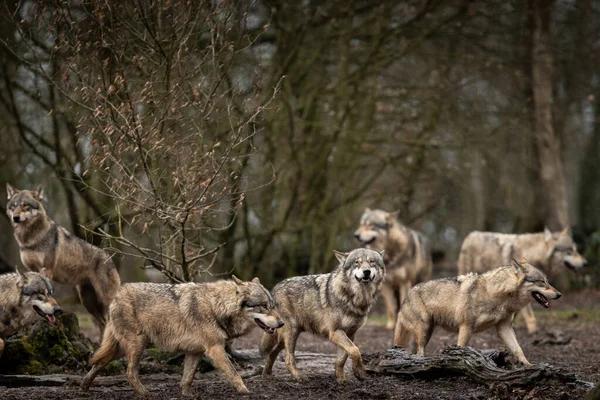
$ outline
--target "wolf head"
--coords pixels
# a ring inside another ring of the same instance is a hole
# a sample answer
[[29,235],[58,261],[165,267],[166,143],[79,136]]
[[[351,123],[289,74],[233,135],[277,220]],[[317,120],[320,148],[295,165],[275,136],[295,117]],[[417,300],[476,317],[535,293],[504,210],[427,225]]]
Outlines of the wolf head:
[[45,215],[45,210],[42,204],[43,196],[43,189],[41,185],[38,185],[33,191],[16,189],[7,183],[7,194],[8,198],[7,211],[8,216],[13,226],[20,224],[29,224],[42,217]]
[[390,213],[379,209],[371,210],[370,208],[366,208],[360,220],[360,225],[354,234],[355,238],[360,241],[363,245],[369,245],[374,248],[383,249],[388,238],[390,229],[397,217],[398,213],[394,212]]
[[17,273],[19,278],[17,282],[17,286],[20,290],[21,298],[21,304],[26,306],[30,305],[37,314],[44,319],[48,320],[53,325],[56,321],[56,314],[62,311],[53,297],[53,289],[50,281],[46,274],[45,269],[40,273],[33,272],[21,273],[17,268]]
[[244,282],[235,276],[231,276],[237,285],[237,291],[238,299],[243,310],[247,317],[252,320],[262,329],[269,334],[274,334],[276,329],[282,327],[284,324],[279,315],[275,310],[275,303],[273,298],[260,282],[258,278],[254,278],[251,282]]
[[334,250],[334,254],[340,263],[340,267],[345,276],[349,281],[358,283],[364,285],[373,284],[377,285],[383,282],[385,275],[385,268],[383,258],[384,251],[380,252],[364,248],[360,248],[354,250],[349,253],[344,253]]
[[549,284],[546,275],[526,261],[528,260],[522,259],[520,263],[513,259],[513,264],[514,270],[521,284],[520,289],[520,295],[524,301],[531,301],[529,295],[545,308],[550,308],[551,304],[549,299],[557,299],[561,297],[561,293]]
[[559,232],[551,232],[546,228],[544,232],[544,236],[549,256],[549,271],[555,271],[563,267],[563,266],[575,271],[587,265],[587,261],[577,250],[576,245],[571,236],[568,227]]

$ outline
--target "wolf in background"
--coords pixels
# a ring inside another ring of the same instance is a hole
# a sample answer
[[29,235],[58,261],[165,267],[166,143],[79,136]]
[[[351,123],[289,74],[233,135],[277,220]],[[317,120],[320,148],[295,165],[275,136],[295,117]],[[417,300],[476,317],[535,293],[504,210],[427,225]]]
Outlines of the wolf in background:
[[136,393],[145,396],[148,392],[139,379],[139,364],[146,345],[150,343],[164,350],[182,352],[185,356],[181,386],[183,395],[191,395],[191,386],[198,363],[205,354],[241,394],[249,392],[228,357],[225,348],[226,343],[249,332],[253,327],[258,326],[271,336],[284,324],[274,308],[274,300],[256,277],[250,282],[243,282],[234,276],[232,281],[223,280],[210,283],[161,284],[151,283],[129,283],[122,285],[110,306],[109,319],[100,347],[91,360],[92,368],[83,380],[82,389],[86,391],[100,370],[110,362],[124,353],[128,360],[127,378]]
[[452,278],[437,279],[417,285],[410,290],[400,309],[394,335],[394,345],[406,348],[411,337],[414,338],[418,355],[424,356],[426,347],[436,326],[440,326],[449,331],[458,333],[458,346],[466,346],[472,334],[495,327],[499,337],[518,361],[527,366],[531,365],[526,358],[516,338],[512,325],[516,313],[534,299],[547,309],[551,306],[550,299],[558,299],[562,294],[549,284],[545,275],[539,270],[523,259],[520,264],[514,260],[512,265],[502,266],[482,274],[471,273]]
[[415,284],[429,280],[432,273],[432,264],[430,244],[428,239],[420,233],[404,226],[397,219],[397,212],[390,213],[382,210],[366,208],[360,220],[360,225],[353,235],[367,248],[385,251],[386,278],[382,290],[382,295],[385,302],[387,314],[387,329],[394,329],[399,306],[406,295],[407,291]]
[[[564,268],[576,271],[587,264],[585,258],[578,253],[576,246],[567,228],[560,232],[551,232],[546,228],[543,233],[521,234],[509,234],[475,231],[466,236],[462,244],[458,262],[458,272],[460,276],[470,272],[485,272],[500,265],[509,265],[512,259],[524,258],[550,276]],[[537,331],[537,324],[532,308],[530,303],[522,310],[528,332],[533,333]]]
[[17,269],[16,273],[0,275],[0,358],[5,347],[3,339],[15,333],[20,329],[35,322],[40,317],[47,320],[53,325],[56,321],[55,314],[62,311],[53,297],[53,289],[44,269],[39,273],[32,272],[22,273]]
[[8,198],[7,213],[14,230],[14,235],[19,245],[21,261],[31,271],[38,272],[45,268],[50,279],[58,283],[75,285],[79,297],[83,305],[92,316],[102,335],[106,322],[105,316],[111,301],[120,285],[120,277],[109,256],[100,249],[73,235],[50,219],[47,215],[42,203],[43,197],[43,189],[40,185],[33,190],[18,190],[7,184],[7,192]]
[[308,332],[328,339],[339,347],[335,368],[335,372],[338,382],[345,382],[344,366],[348,357],[352,359],[352,368],[354,376],[361,380],[366,377],[359,348],[353,343],[355,334],[359,328],[363,326],[381,288],[385,277],[385,269],[381,253],[367,249],[356,249],[349,253],[334,252],[340,264],[331,273],[327,274],[302,276],[286,279],[275,286],[272,291],[277,310],[285,322],[285,326],[274,335],[263,334],[260,345],[261,354],[265,357],[264,377],[272,376],[272,367],[277,356],[284,347],[286,352],[285,365],[294,378],[300,380],[305,378],[296,367],[294,353],[297,340],[301,332]]

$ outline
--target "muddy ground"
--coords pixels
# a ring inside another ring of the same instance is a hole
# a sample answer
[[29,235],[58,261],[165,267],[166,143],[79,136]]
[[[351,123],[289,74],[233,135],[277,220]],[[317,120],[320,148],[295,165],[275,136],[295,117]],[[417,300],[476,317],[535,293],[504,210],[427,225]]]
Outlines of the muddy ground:
[[[370,375],[366,381],[360,382],[351,377],[346,385],[337,384],[333,375],[333,366],[336,349],[334,345],[324,340],[303,333],[298,344],[298,366],[310,378],[305,382],[294,382],[286,371],[281,354],[275,366],[273,379],[263,380],[260,376],[262,363],[260,359],[238,363],[238,367],[251,394],[240,397],[217,372],[197,373],[194,383],[196,398],[209,399],[455,399],[575,399],[582,397],[586,390],[542,385],[528,389],[506,387],[502,384],[479,384],[465,377],[450,376],[429,381],[391,376]],[[548,363],[575,373],[583,380],[596,383],[600,382],[600,291],[587,291],[582,293],[566,295],[549,311],[535,305],[541,332],[532,336],[527,334],[522,322],[518,320],[516,326],[517,336],[529,361],[533,363]],[[0,398],[9,400],[60,399],[131,399],[136,398],[122,375],[97,377],[89,393],[85,394],[78,390],[80,375],[70,375],[65,385],[57,387],[28,387],[22,388],[0,387]],[[392,333],[383,326],[384,318],[375,313],[364,328],[357,333],[356,342],[363,354],[384,350],[391,345]],[[143,374],[142,379],[154,399],[168,399],[181,398],[178,384],[180,377],[179,373]],[[256,349],[261,332],[257,329],[248,336],[235,341],[234,347],[247,355],[258,357]],[[439,353],[445,346],[456,342],[456,335],[438,330],[427,347],[427,354]],[[469,344],[476,348],[504,348],[492,330],[475,335]],[[559,333],[568,340],[568,344],[533,344],[537,340],[548,338],[547,332]],[[92,338],[95,330],[88,330]],[[351,375],[347,364],[347,373]]]

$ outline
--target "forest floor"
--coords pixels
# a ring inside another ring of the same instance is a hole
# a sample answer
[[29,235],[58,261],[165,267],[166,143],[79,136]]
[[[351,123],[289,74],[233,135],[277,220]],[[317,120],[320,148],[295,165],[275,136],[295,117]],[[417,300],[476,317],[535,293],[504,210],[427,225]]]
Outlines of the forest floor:
[[[262,331],[256,328],[251,334],[234,342],[234,348],[254,359],[249,361],[238,362],[237,366],[251,394],[240,396],[218,372],[197,373],[193,386],[197,398],[208,399],[493,399],[568,399],[581,398],[586,390],[543,385],[526,388],[509,387],[502,384],[480,384],[466,377],[449,376],[433,380],[427,380],[370,374],[367,380],[361,382],[352,377],[348,362],[346,368],[349,379],[347,384],[338,384],[333,375],[336,347],[328,341],[306,334],[301,335],[297,348],[297,365],[309,377],[307,381],[295,382],[284,367],[283,351],[275,365],[273,379],[265,380],[261,378],[262,361],[258,356],[257,346]],[[527,358],[533,363],[547,363],[574,373],[581,379],[597,384],[600,380],[600,291],[585,291],[580,293],[568,294],[554,304],[550,311],[534,305],[541,332],[529,336],[520,318],[515,325],[516,334]],[[82,393],[78,386],[82,375],[68,375],[63,386],[0,387],[0,398],[10,400],[59,399],[135,399],[134,393],[123,375],[98,376],[88,393]],[[392,332],[385,329],[380,305],[367,323],[357,334],[355,342],[364,355],[384,350],[392,345]],[[170,399],[181,398],[179,384],[182,368],[158,373],[152,368],[143,366],[141,379],[149,390],[153,399]],[[504,348],[494,331],[490,330],[473,336],[469,345],[478,349]],[[456,343],[457,336],[438,329],[427,347],[427,354],[439,354],[445,346]],[[534,343],[549,337],[548,333],[561,334],[568,343],[560,345]],[[82,315],[82,330],[95,340],[95,329],[84,322],[86,317]]]

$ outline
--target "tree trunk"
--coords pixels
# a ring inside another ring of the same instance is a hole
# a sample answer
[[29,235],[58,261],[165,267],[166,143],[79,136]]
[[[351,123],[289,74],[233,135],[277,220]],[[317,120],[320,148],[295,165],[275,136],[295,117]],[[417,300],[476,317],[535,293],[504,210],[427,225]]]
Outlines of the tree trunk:
[[545,211],[545,224],[552,230],[559,230],[569,225],[567,198],[560,143],[555,133],[553,123],[553,61],[552,44],[554,25],[554,0],[530,0],[533,23],[531,70],[534,105],[534,134],[537,147],[540,166],[540,178]]

